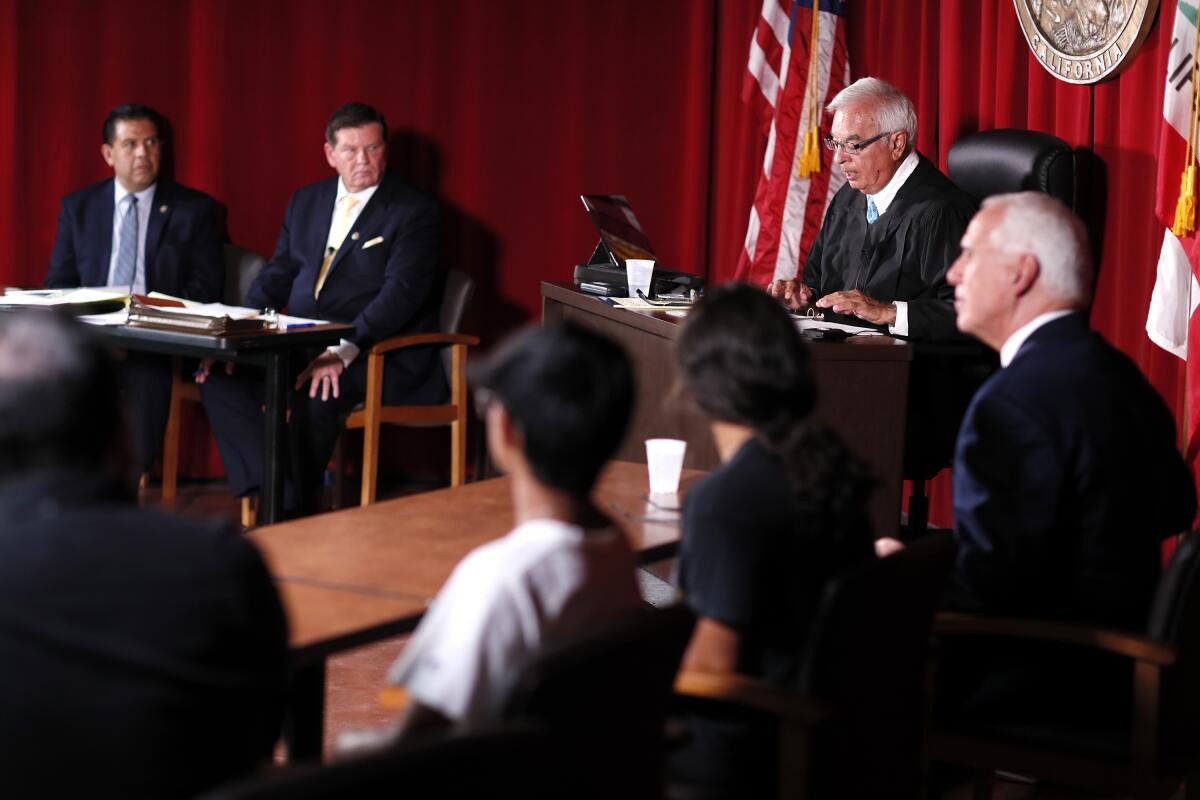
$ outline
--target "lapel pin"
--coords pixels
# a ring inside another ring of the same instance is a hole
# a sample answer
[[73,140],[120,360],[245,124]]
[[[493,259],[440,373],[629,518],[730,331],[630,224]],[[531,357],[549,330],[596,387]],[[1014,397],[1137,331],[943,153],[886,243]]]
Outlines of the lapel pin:
[[359,232],[356,231],[351,234],[351,238],[353,241],[357,241],[361,238]]
[[165,213],[168,211],[168,207],[165,203],[159,207],[159,212],[161,213]]

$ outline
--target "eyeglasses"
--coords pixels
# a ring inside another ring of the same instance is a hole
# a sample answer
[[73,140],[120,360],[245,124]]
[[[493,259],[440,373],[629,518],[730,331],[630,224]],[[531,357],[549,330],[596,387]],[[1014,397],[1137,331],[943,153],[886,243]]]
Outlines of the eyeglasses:
[[840,148],[849,155],[856,155],[875,142],[897,131],[891,131],[879,134],[866,140],[855,142],[841,142],[835,139],[831,136],[828,136],[823,139],[824,146],[831,151],[835,151]]

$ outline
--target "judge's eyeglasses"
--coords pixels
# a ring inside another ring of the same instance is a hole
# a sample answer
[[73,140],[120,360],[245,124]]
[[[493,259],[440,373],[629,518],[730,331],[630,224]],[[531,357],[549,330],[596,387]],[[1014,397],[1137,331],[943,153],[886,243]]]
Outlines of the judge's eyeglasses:
[[835,139],[831,136],[824,137],[823,143],[828,150],[835,151],[840,148],[849,155],[857,155],[870,145],[883,138],[897,132],[897,131],[884,132],[865,140],[854,142],[843,142]]

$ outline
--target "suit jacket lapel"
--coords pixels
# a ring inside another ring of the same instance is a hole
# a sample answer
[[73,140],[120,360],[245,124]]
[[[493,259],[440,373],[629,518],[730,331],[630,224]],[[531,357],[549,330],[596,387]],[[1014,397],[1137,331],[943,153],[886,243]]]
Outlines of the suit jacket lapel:
[[365,241],[362,235],[363,231],[370,230],[369,226],[375,218],[385,214],[389,199],[388,182],[386,173],[378,188],[357,218],[337,252],[331,264],[327,281],[333,274],[337,266],[347,255],[352,249],[360,247]]
[[151,207],[149,213],[145,246],[145,280],[147,293],[154,290],[154,273],[153,266],[162,234],[169,220],[172,210],[172,194],[169,183],[160,180],[155,190]]
[[89,285],[105,285],[108,280],[108,273],[112,257],[112,240],[114,223],[115,193],[114,180],[109,180],[103,184],[98,201],[98,213],[87,215],[88,225],[85,241],[95,243],[95,252],[104,254],[100,269],[100,274],[93,279],[81,274],[79,279]]

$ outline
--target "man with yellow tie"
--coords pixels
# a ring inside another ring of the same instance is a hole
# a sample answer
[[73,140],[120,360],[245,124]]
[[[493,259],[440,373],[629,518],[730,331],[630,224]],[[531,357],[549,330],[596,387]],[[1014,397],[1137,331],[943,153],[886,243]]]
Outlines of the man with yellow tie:
[[[366,384],[366,350],[376,342],[401,332],[436,331],[443,279],[438,262],[438,205],[385,171],[388,127],[383,115],[371,106],[350,102],[335,111],[326,129],[325,158],[338,176],[298,189],[291,198],[274,254],[246,294],[246,306],[283,309],[296,316],[353,324],[354,335],[321,353],[309,353],[295,385],[308,391],[294,403],[289,442],[297,451],[300,473],[289,485],[284,504],[291,515],[315,510],[321,477],[339,431],[339,417],[364,399]],[[211,371],[206,361],[197,376],[232,491],[239,496],[256,493],[263,479],[262,379],[246,368]],[[439,403],[448,392],[441,363],[434,348],[406,348],[388,354],[383,398],[389,403]]]

